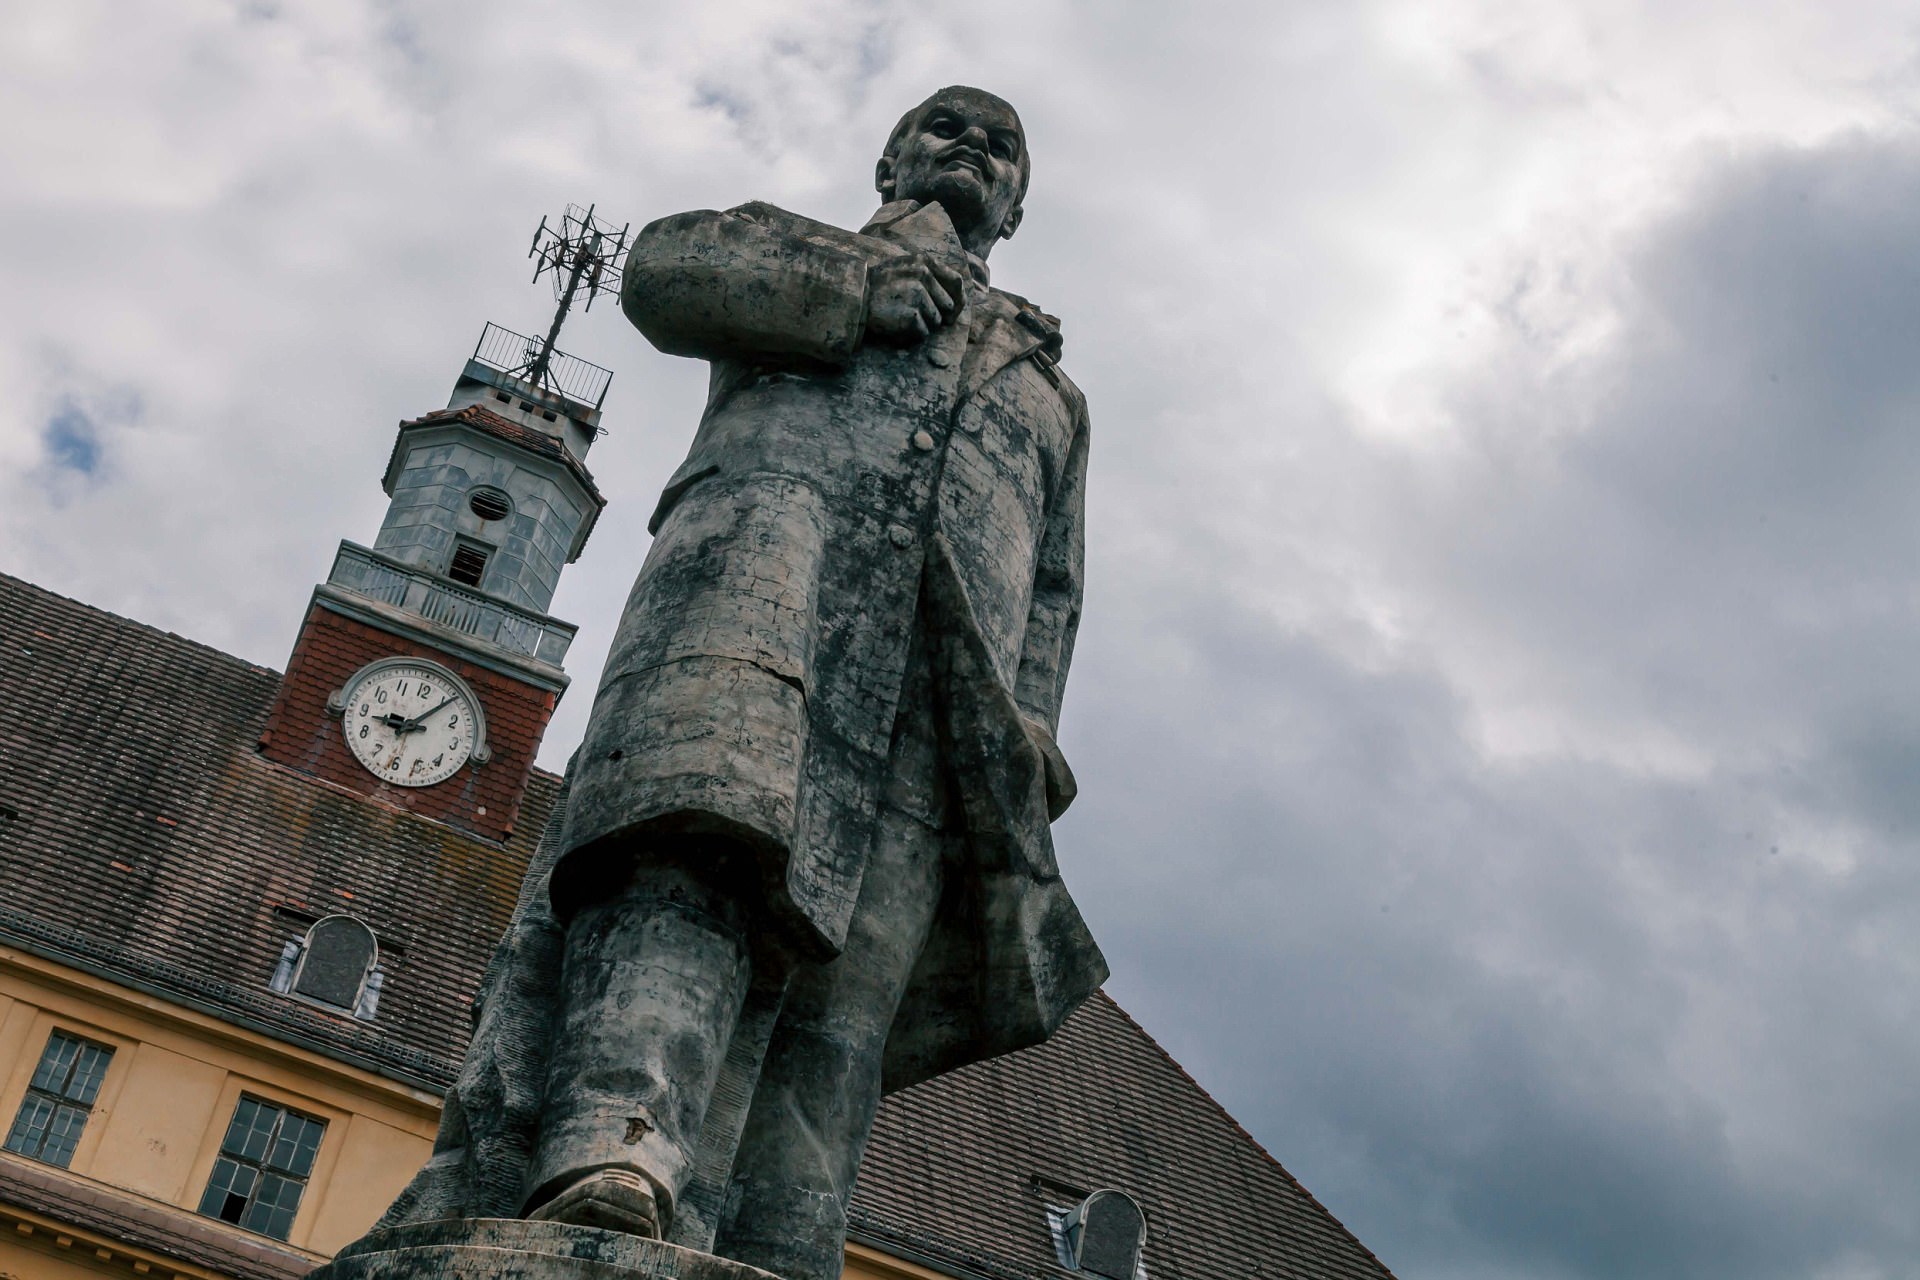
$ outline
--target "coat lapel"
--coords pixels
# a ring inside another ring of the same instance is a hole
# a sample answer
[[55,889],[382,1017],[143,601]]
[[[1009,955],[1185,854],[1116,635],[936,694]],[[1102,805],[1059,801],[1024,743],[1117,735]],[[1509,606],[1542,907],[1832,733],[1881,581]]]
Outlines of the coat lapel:
[[1044,342],[1042,335],[1020,321],[1018,305],[1007,295],[983,288],[975,303],[972,331],[960,381],[960,400],[964,403],[1009,365],[1039,350]]

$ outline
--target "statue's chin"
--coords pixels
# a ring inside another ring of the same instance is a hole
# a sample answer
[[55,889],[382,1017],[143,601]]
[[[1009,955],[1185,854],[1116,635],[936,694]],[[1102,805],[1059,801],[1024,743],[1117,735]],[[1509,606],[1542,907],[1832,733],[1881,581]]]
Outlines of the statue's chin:
[[981,182],[971,171],[947,171],[938,175],[930,185],[929,197],[943,206],[960,236],[965,239],[971,230],[983,221],[986,211],[986,193]]

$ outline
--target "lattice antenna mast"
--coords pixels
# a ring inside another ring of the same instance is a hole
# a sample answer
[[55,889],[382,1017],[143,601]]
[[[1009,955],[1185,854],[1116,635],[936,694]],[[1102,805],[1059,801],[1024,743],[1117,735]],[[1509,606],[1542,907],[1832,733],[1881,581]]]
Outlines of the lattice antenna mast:
[[558,226],[550,227],[544,216],[534,238],[529,257],[537,263],[533,279],[553,277],[557,306],[550,330],[536,351],[529,343],[527,363],[515,374],[536,385],[549,383],[556,340],[574,302],[580,301],[584,312],[601,293],[618,288],[621,267],[628,248],[629,222],[616,232],[611,226],[595,217],[595,206],[568,205]]

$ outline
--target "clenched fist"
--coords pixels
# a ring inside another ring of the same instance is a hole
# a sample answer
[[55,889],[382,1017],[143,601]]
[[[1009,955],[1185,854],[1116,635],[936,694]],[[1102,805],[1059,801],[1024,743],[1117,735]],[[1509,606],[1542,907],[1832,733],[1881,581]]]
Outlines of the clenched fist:
[[908,346],[925,340],[932,332],[952,319],[964,301],[964,279],[958,272],[925,254],[909,253],[869,268],[867,285],[867,332],[870,338],[893,345]]

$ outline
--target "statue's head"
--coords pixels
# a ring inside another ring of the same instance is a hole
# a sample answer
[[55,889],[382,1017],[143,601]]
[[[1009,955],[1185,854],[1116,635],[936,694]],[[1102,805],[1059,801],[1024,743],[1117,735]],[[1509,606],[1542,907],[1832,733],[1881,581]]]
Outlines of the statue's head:
[[1023,128],[1015,110],[1001,98],[977,89],[956,85],[940,90],[911,110],[898,122],[876,167],[876,186],[885,200],[911,199],[942,204],[966,247],[983,258],[996,240],[1011,237],[1019,224],[1031,167]]

